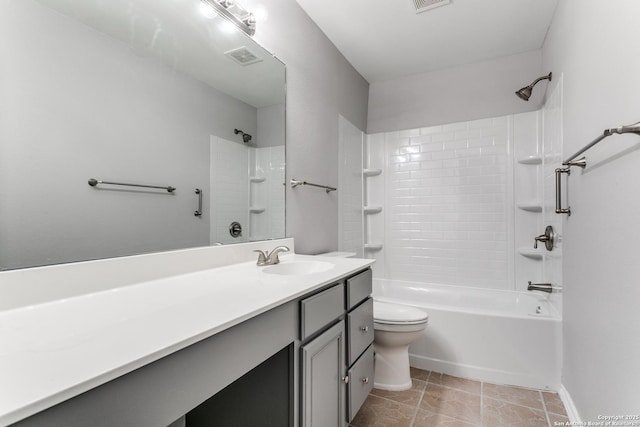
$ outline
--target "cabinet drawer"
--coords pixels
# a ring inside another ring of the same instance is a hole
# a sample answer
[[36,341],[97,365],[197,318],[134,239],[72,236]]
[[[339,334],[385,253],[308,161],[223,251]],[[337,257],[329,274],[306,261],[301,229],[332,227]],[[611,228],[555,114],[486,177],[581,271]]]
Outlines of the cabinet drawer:
[[360,355],[373,341],[374,337],[373,302],[374,301],[370,298],[347,315],[348,345],[348,365],[351,365]]
[[301,339],[303,340],[310,336],[343,315],[344,311],[344,288],[343,283],[335,286],[301,301]]
[[351,422],[373,388],[374,378],[374,352],[373,345],[370,345],[361,357],[348,372],[349,379],[348,388],[348,400],[347,416],[348,422]]
[[368,297],[372,292],[372,271],[369,269],[347,280],[346,290],[347,300],[347,311],[354,307],[360,302]]

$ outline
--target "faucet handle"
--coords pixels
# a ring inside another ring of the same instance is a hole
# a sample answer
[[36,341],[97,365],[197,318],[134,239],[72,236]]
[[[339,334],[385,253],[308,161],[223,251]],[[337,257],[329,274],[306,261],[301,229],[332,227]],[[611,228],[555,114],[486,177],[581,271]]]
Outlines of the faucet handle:
[[546,242],[550,239],[544,234],[534,238],[534,249],[537,249],[538,245],[538,242],[542,242],[546,244]]
[[267,262],[270,264],[277,264],[280,262],[279,259],[278,254],[282,252],[287,252],[291,250],[286,246],[279,246],[275,248],[267,255]]
[[262,266],[267,265],[267,256],[265,252],[261,250],[255,250],[252,252],[256,252],[259,253],[258,259],[256,264],[259,266]]
[[553,250],[555,241],[556,235],[552,226],[546,226],[545,233],[534,238],[534,249],[537,249],[538,245],[538,241],[544,243],[547,251]]

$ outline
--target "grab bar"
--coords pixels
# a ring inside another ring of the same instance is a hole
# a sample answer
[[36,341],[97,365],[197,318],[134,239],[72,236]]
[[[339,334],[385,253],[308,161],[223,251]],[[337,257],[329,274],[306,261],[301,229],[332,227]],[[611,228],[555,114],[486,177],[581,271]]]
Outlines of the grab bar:
[[310,183],[305,181],[301,181],[293,179],[290,180],[291,188],[294,188],[301,185],[306,185],[325,189],[326,193],[328,193],[332,191],[337,191],[337,188],[321,185]]
[[559,168],[555,169],[556,202],[555,213],[560,214],[567,214],[569,217],[571,214],[571,209],[568,205],[567,208],[562,208],[561,185],[561,175],[566,173],[568,177],[571,172],[570,168],[573,166],[584,168],[586,167],[586,160],[584,156],[582,158],[570,161],[564,164],[567,166],[564,168]]
[[197,188],[195,190],[195,194],[198,195],[198,208],[194,213],[195,216],[200,217],[202,216],[203,202],[203,193],[201,189]]
[[88,184],[93,187],[95,187],[99,184],[115,185],[126,186],[137,187],[148,188],[161,189],[165,190],[170,193],[173,193],[177,188],[170,186],[158,186],[138,184],[126,183],[114,182],[98,180],[92,178],[88,180]]

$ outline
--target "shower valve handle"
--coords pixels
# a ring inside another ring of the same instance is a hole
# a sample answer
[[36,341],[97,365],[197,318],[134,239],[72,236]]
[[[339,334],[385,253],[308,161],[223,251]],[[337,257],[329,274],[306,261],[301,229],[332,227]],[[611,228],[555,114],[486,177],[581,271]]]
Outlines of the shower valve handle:
[[555,237],[555,233],[552,226],[546,226],[545,233],[534,238],[534,249],[537,249],[538,245],[538,242],[543,242],[547,251],[551,251],[554,247]]

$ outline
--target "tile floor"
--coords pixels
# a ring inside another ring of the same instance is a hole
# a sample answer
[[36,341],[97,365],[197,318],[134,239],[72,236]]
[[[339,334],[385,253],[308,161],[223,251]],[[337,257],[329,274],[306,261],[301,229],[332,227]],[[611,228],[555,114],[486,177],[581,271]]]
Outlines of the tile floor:
[[374,389],[352,422],[352,427],[433,427],[446,426],[465,427],[469,426],[492,427],[506,426],[553,427],[556,422],[569,422],[564,407],[556,393],[485,383],[412,368],[413,389],[400,392],[392,392]]

